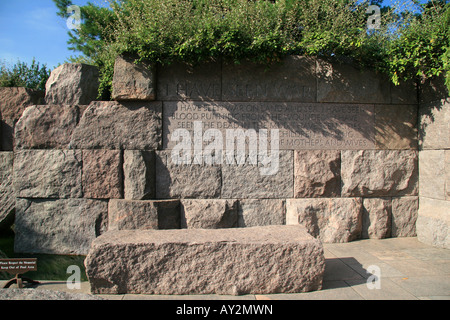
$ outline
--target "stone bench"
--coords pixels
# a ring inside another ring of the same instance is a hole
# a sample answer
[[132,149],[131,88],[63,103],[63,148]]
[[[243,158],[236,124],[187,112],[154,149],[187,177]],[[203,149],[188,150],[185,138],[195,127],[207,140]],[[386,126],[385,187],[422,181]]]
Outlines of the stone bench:
[[302,225],[216,229],[141,230],[110,231],[94,240],[85,262],[86,270],[91,286],[92,293],[99,294],[156,294],[167,295],[210,294],[233,295],[306,292],[321,289],[325,263],[322,243],[310,235]]

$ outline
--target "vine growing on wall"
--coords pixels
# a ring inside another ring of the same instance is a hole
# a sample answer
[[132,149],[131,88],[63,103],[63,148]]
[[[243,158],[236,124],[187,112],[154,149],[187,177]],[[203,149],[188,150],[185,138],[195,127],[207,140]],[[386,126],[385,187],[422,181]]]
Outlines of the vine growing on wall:
[[[286,55],[293,54],[351,60],[364,67],[371,68],[387,74],[396,85],[405,80],[423,81],[429,77],[444,75],[450,92],[450,4],[443,0],[432,0],[423,4],[416,0],[400,2],[391,6],[382,6],[382,0],[363,1],[351,0],[193,0],[109,0],[109,7],[99,7],[91,3],[81,8],[82,23],[80,28],[70,33],[70,49],[80,52],[101,68],[101,91],[107,90],[111,85],[115,57],[120,54],[129,53],[137,55],[140,60],[164,64],[180,61],[194,64],[217,59],[239,62],[249,60],[260,63],[268,63],[282,59]],[[380,22],[375,29],[368,29],[369,5],[376,5],[381,9]],[[66,7],[73,3],[69,0],[54,0],[63,18],[68,16]]]

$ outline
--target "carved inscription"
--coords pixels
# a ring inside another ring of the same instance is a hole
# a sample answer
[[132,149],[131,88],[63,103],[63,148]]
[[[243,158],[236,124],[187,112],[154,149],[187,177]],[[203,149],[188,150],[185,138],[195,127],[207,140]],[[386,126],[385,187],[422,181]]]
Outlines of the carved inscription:
[[[181,101],[179,102],[165,102],[163,115],[164,136],[163,140],[164,148],[172,149],[176,144],[171,136],[176,129],[182,128],[194,133],[194,123],[201,122],[202,130],[197,132],[204,132],[210,129],[218,129],[222,131],[225,138],[227,129],[259,130],[264,129],[270,130],[279,129],[279,150],[328,149],[344,150],[351,149],[374,149],[374,107],[370,105],[340,104],[294,103],[260,102],[209,102]],[[194,136],[193,139],[203,139],[203,136]]]

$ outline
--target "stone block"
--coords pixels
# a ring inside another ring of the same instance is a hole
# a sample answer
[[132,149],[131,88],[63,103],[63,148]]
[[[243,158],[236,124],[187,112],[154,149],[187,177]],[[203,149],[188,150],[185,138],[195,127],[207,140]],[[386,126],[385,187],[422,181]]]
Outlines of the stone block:
[[230,228],[237,227],[238,217],[238,205],[237,200],[202,199],[183,199],[181,207],[182,228],[193,229],[209,229]]
[[341,181],[340,176],[341,158],[340,151],[328,150],[307,150],[303,151],[294,151],[294,198],[301,198],[326,197],[340,197]]
[[27,108],[15,126],[15,143],[16,149],[68,149],[72,134],[79,121],[80,113],[78,106],[60,105],[35,105]]
[[216,165],[196,164],[179,164],[172,162],[171,153],[167,151],[156,151],[156,198],[160,199],[175,198],[219,198],[221,193],[221,167]]
[[251,227],[273,225],[284,225],[286,221],[286,201],[279,199],[239,199],[238,220],[238,227]]
[[211,62],[193,66],[182,63],[175,63],[159,67],[157,73],[157,94],[158,100],[168,101],[169,100],[199,100],[204,101],[217,100],[221,100],[222,88],[221,65],[219,62]]
[[117,101],[138,100],[156,100],[156,92],[155,88],[156,84],[155,73],[155,67],[150,64],[140,62],[136,63],[136,58],[131,56],[120,56],[116,58],[114,69],[114,74],[112,84],[112,99]]
[[[257,156],[257,163],[253,164],[248,157],[242,165],[238,162],[222,165],[222,198],[233,199],[256,199],[261,198],[272,199],[293,198],[293,151],[285,151],[281,150],[279,154],[278,160],[272,159],[272,163],[267,165],[263,163],[263,158]],[[271,175],[267,175],[263,174],[263,168],[269,168],[274,169]],[[273,163],[278,162],[278,164]]]
[[339,243],[352,241],[361,238],[362,224],[362,202],[361,198],[316,198],[312,199],[286,199],[286,224],[291,225],[299,224],[305,226],[308,232],[315,237],[326,243]]
[[236,295],[303,292],[321,289],[325,263],[322,244],[308,234],[302,226],[267,226],[263,227],[219,229],[111,231],[96,239],[85,261],[86,270],[91,286],[91,292],[95,294],[121,294],[125,293],[174,295],[203,294]]
[[375,136],[377,149],[418,149],[417,116],[417,105],[375,105]]
[[392,198],[392,237],[416,237],[416,223],[418,214],[419,204],[419,199],[416,195],[411,197],[398,197]]
[[270,66],[252,63],[248,61],[241,64],[228,63],[224,63],[222,71],[223,76],[222,83],[222,99],[226,101],[281,101],[316,102],[317,87],[316,82],[316,72],[315,59],[313,58],[298,56],[288,56],[280,62],[271,64]]
[[71,144],[73,148],[84,149],[118,149],[141,150],[151,150],[159,148],[161,144],[161,117],[162,107],[160,102],[128,102],[124,103],[114,102],[93,102],[86,110],[73,134]]
[[350,103],[368,103],[391,104],[390,83],[388,78],[376,73],[371,70],[364,70],[350,64],[342,64],[338,62],[329,62],[321,59],[317,59],[317,102]]
[[47,104],[53,104],[57,105],[61,104],[66,105],[86,105],[97,99],[99,86],[99,72],[96,66],[79,63],[75,64],[66,63],[53,70],[46,84],[46,91],[45,100]]
[[14,222],[14,216],[15,200],[16,198],[14,190],[13,179],[13,164],[14,156],[13,152],[0,152],[0,230],[6,228],[10,227]]
[[402,82],[398,85],[393,84],[392,82],[390,83],[391,101],[392,104],[405,104],[412,105],[410,104],[417,105],[418,101],[417,86],[413,80],[407,80],[409,81]]
[[391,227],[392,207],[392,203],[390,198],[364,198],[363,201],[362,228],[361,238],[366,239],[368,238],[373,239],[380,239],[389,238],[391,235]]
[[445,150],[424,150],[419,152],[419,196],[424,197],[445,200],[446,169],[445,168]]
[[14,184],[18,197],[31,198],[82,198],[82,157],[81,150],[22,150],[15,153],[14,164]]
[[447,98],[424,104],[419,104],[419,145],[423,150],[428,149],[450,149],[450,98]]
[[15,122],[21,117],[24,110],[28,107],[32,105],[44,104],[44,92],[37,90],[27,88],[19,87],[0,87],[0,110],[1,120],[9,119]]
[[120,150],[82,150],[83,162],[82,182],[84,197],[88,198],[96,199],[123,198],[123,188],[122,181],[123,177],[122,168],[122,155]]
[[418,240],[422,242],[436,247],[450,249],[450,239],[449,235],[450,219],[450,201],[433,199],[423,197],[419,197],[419,211],[416,225],[416,229]]
[[67,254],[85,255],[87,254],[92,241],[101,234],[106,231],[107,223],[107,202],[99,200],[81,199],[34,200],[28,199],[17,199],[16,206],[15,235],[14,248],[15,252],[26,253]]
[[124,175],[124,198],[130,200],[145,200],[155,198],[155,177],[156,173],[155,168],[155,155],[154,151],[128,150],[124,150],[124,163],[123,167]]
[[446,192],[445,197],[446,195],[446,200],[450,200],[450,150],[445,150],[445,167],[446,177],[445,188]]
[[418,152],[414,150],[361,150],[357,151],[351,150],[346,150],[341,153],[342,196],[349,197],[355,196],[372,197],[400,196],[407,195],[417,195],[418,191]]
[[181,227],[180,220],[180,202],[177,200],[122,200],[113,199],[109,201],[108,214],[109,227],[108,230],[135,230],[158,229],[178,229]]
[[[205,149],[210,139],[205,138],[206,132],[219,131],[224,144],[233,138],[229,131],[235,134],[242,130],[244,134],[248,136],[252,133],[255,137],[252,143],[258,146],[264,141],[261,135],[263,129],[267,130],[267,142],[278,140],[279,150],[298,150],[313,149],[318,150],[375,149],[375,118],[373,105],[303,103],[291,102],[228,102],[172,101],[163,103],[163,148],[173,149],[179,142],[180,135],[179,130],[187,131],[195,142],[201,143]],[[272,136],[274,130],[278,130],[278,136]]]

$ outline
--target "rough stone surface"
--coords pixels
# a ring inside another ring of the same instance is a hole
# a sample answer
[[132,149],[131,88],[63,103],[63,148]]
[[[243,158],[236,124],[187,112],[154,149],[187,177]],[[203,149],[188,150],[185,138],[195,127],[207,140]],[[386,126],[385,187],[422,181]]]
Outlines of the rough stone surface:
[[419,152],[419,192],[420,196],[437,199],[445,200],[446,193],[445,189],[446,181],[445,154],[445,150],[424,150]]
[[129,102],[125,103],[111,102],[93,102],[86,110],[83,115],[78,126],[73,133],[71,144],[73,148],[86,149],[118,149],[141,150],[150,150],[157,149],[161,143],[161,130],[162,122],[161,117],[162,107],[160,102]]
[[155,197],[155,155],[154,151],[128,150],[124,150],[124,163],[123,167],[124,175],[124,198],[130,200],[147,200]]
[[135,230],[158,229],[180,229],[180,204],[178,200],[144,200],[117,200],[113,199],[109,201],[108,215],[109,213],[109,226],[108,230]]
[[28,253],[71,254],[85,255],[89,250],[90,245],[92,241],[106,230],[107,224],[107,202],[99,200],[80,199],[37,200],[21,199],[17,199],[16,206],[15,235],[14,248],[15,252]]
[[324,197],[336,197],[340,196],[341,181],[340,176],[341,158],[340,151],[324,150],[312,151],[294,151],[294,198],[301,198]]
[[237,210],[238,204],[236,200],[197,199],[183,199],[181,207],[182,227],[189,229],[197,229],[201,228],[206,229],[232,228],[237,226],[238,218],[238,214]]
[[72,64],[66,63],[53,70],[46,84],[46,92],[45,99],[47,104],[86,105],[97,99],[99,82],[98,80],[99,74],[98,68],[94,66],[79,63],[77,64]]
[[16,149],[67,149],[69,145],[73,131],[77,125],[79,120],[79,108],[76,106],[60,105],[35,105],[27,108],[20,119],[16,124],[15,129],[15,141]]
[[244,164],[224,164],[222,167],[222,198],[241,198],[245,199],[266,198],[272,199],[289,198],[293,198],[293,151],[280,151],[278,161],[278,170],[274,170],[274,174],[270,175],[262,175],[262,168],[275,168],[274,162],[265,167],[258,157],[258,164],[253,164],[247,159]]
[[13,224],[14,220],[15,196],[14,188],[13,183],[13,163],[14,157],[13,152],[0,152],[0,229],[6,228]]
[[418,145],[417,132],[417,105],[375,105],[375,137],[377,149],[417,149]]
[[300,56],[288,56],[280,63],[275,63],[269,67],[246,62],[238,65],[233,63],[224,63],[223,68],[222,95],[222,99],[226,101],[285,101],[316,102],[317,87],[316,82],[316,68],[314,59]]
[[219,198],[221,190],[221,170],[219,166],[190,164],[176,164],[172,162],[171,153],[166,151],[156,151],[156,198],[160,199],[175,198]]
[[204,63],[195,66],[191,66],[183,63],[174,63],[170,65],[160,66],[157,72],[157,94],[158,100],[199,100],[203,101],[212,100],[220,100],[222,88],[221,64],[216,62]]
[[15,152],[14,165],[14,183],[18,197],[31,198],[78,198],[82,197],[82,187],[81,183],[82,175],[82,157],[81,150],[23,150]]
[[446,194],[445,192],[446,200],[450,200],[450,150],[446,150],[445,153],[445,161],[446,179],[445,186]]
[[135,63],[136,58],[129,56],[124,57],[120,55],[115,61],[113,82],[112,83],[112,99],[119,101],[134,100],[155,100],[156,96],[155,88],[156,84],[155,73],[154,67],[148,64],[140,62],[141,63]]
[[318,59],[317,62],[317,102],[352,103],[373,103],[388,104],[391,102],[390,89],[390,84],[389,80],[381,76],[370,70],[360,70],[349,64],[332,63]]
[[424,197],[419,197],[419,211],[416,226],[417,238],[422,242],[437,247],[450,249],[450,239],[449,235],[450,219],[450,201],[432,199]]
[[419,199],[416,195],[411,197],[398,197],[392,198],[392,237],[413,237],[417,236],[416,231],[416,224],[418,213],[419,203]]
[[419,144],[422,149],[450,149],[450,98],[440,99],[436,101],[428,103],[420,104],[419,109],[420,116],[419,135]]
[[313,199],[286,199],[286,224],[291,225],[299,224],[305,226],[308,232],[315,237],[326,243],[331,243],[348,242],[360,238],[362,229],[362,200],[359,198],[317,198]]
[[392,205],[390,198],[364,198],[363,201],[362,229],[361,237],[365,239],[369,238],[372,239],[382,239],[387,238],[391,236],[391,227]]
[[238,221],[238,227],[250,227],[272,225],[284,225],[286,218],[286,205],[285,200],[277,199],[243,199],[239,200]]
[[122,178],[122,158],[121,151],[117,150],[83,150],[83,168],[82,179],[83,193],[85,198],[101,199],[122,198],[123,193]]
[[220,229],[120,231],[108,232],[95,240],[85,261],[86,270],[91,286],[91,292],[101,294],[139,293],[144,294],[213,294],[230,295],[304,292],[321,289],[324,267],[323,248],[321,242],[310,236],[302,226],[267,226],[263,227]]
[[28,106],[40,104],[44,103],[44,94],[42,91],[19,87],[0,87],[0,113],[2,119],[12,119],[16,121],[21,117],[23,112]]
[[392,196],[413,195],[417,195],[418,189],[418,170],[417,151],[411,150],[369,150],[361,151],[346,150],[341,153],[342,196],[356,196],[379,197]]
[[0,289],[0,300],[21,300],[19,301],[28,300],[65,300],[63,301],[72,300],[106,300],[100,297],[88,294],[78,293],[73,293],[63,292],[51,290],[47,290],[39,289],[40,290],[24,288],[22,289],[11,288],[6,289]]
[[9,88],[8,86],[4,88],[0,88],[0,150],[5,151],[13,151],[14,147],[14,128],[16,123],[22,115],[23,111],[29,106],[44,103],[44,92],[26,88],[16,87]]

